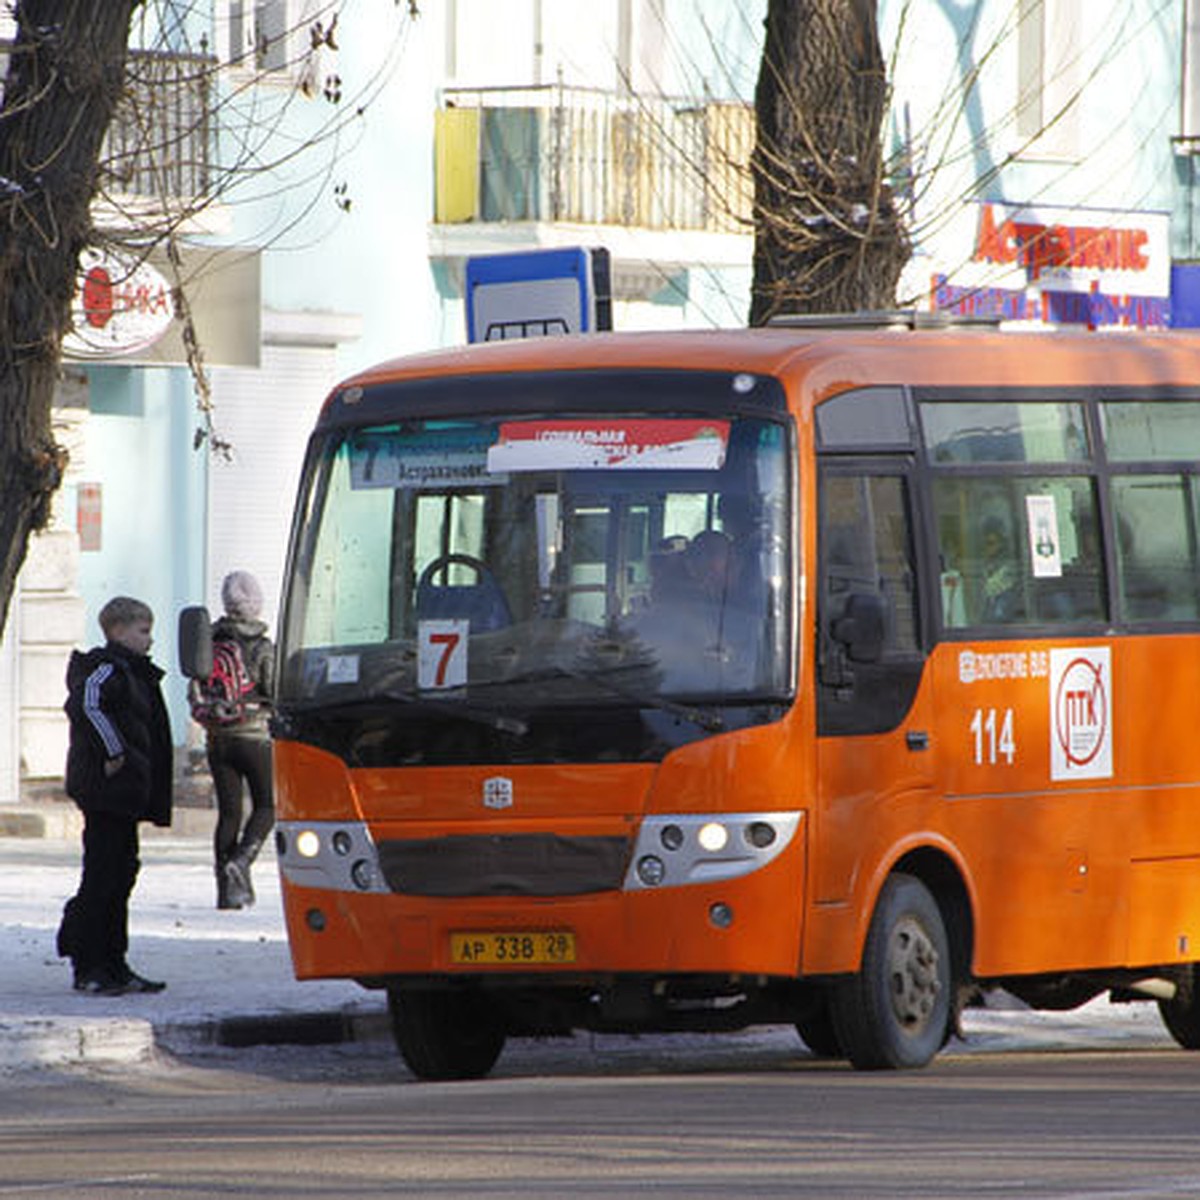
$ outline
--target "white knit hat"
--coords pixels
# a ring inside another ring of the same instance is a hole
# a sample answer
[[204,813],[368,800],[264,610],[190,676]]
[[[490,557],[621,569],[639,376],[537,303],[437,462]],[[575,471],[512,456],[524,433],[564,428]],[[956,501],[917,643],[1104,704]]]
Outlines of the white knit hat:
[[253,575],[243,570],[237,570],[228,574],[222,583],[221,596],[226,613],[233,618],[251,619],[258,617],[262,609],[263,599],[261,587]]

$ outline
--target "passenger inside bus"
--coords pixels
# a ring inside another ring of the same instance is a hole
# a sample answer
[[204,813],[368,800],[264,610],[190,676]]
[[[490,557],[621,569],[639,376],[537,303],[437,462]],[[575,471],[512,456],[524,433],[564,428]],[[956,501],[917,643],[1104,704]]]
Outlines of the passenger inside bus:
[[951,527],[943,530],[940,540],[941,568],[940,575],[943,621],[947,628],[963,627],[967,622],[962,572],[959,568],[961,553],[957,527]]
[[1013,541],[1005,524],[998,516],[986,517],[982,527],[983,568],[980,620],[985,623],[1005,623],[1020,619],[1025,614]]

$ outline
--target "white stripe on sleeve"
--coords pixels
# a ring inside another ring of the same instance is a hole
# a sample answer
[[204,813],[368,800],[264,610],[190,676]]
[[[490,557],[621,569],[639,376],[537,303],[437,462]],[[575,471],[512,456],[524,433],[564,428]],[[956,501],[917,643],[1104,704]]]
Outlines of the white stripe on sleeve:
[[100,706],[100,695],[103,684],[112,675],[114,668],[111,663],[101,663],[85,682],[83,704],[83,711],[101,739],[109,758],[115,758],[124,753],[124,746],[110,719]]

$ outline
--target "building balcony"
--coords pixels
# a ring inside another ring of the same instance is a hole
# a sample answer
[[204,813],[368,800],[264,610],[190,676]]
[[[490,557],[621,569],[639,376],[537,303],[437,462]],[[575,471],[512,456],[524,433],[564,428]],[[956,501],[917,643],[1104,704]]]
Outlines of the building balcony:
[[131,51],[127,60],[127,86],[111,122],[102,153],[102,188],[109,198],[134,197],[153,207],[207,196],[211,186],[214,133],[212,102],[216,60],[210,56]]
[[552,85],[485,89],[447,89],[435,118],[434,221],[430,247],[435,258],[453,259],[464,255],[575,241],[608,244],[615,261],[651,260],[684,265],[744,261],[751,229],[752,191],[748,166],[754,139],[754,109],[741,102],[658,98]]

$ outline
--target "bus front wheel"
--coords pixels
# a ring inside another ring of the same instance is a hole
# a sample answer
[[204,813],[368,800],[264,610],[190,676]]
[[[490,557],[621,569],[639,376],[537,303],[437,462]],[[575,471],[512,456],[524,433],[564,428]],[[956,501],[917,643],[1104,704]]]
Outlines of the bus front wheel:
[[798,1034],[808,1048],[817,1058],[840,1058],[842,1054],[837,1037],[830,998],[822,988],[796,1015],[795,1027]]
[[1200,1050],[1200,993],[1197,964],[1190,964],[1184,970],[1175,997],[1169,1000],[1160,1000],[1158,1004],[1161,1016],[1168,1031],[1180,1047],[1190,1050]]
[[394,989],[389,991],[389,1010],[393,1035],[400,1053],[407,1065],[418,1078],[425,1080],[463,1080],[483,1077],[492,1069],[505,1045],[505,1031],[482,993],[477,991],[414,991]]
[[915,877],[898,872],[889,877],[881,891],[869,928],[860,971],[838,987],[832,1011],[840,1048],[853,1065],[860,1069],[904,1069],[924,1066],[936,1055],[946,1039],[952,995],[951,958],[945,924],[939,906],[925,885]]

